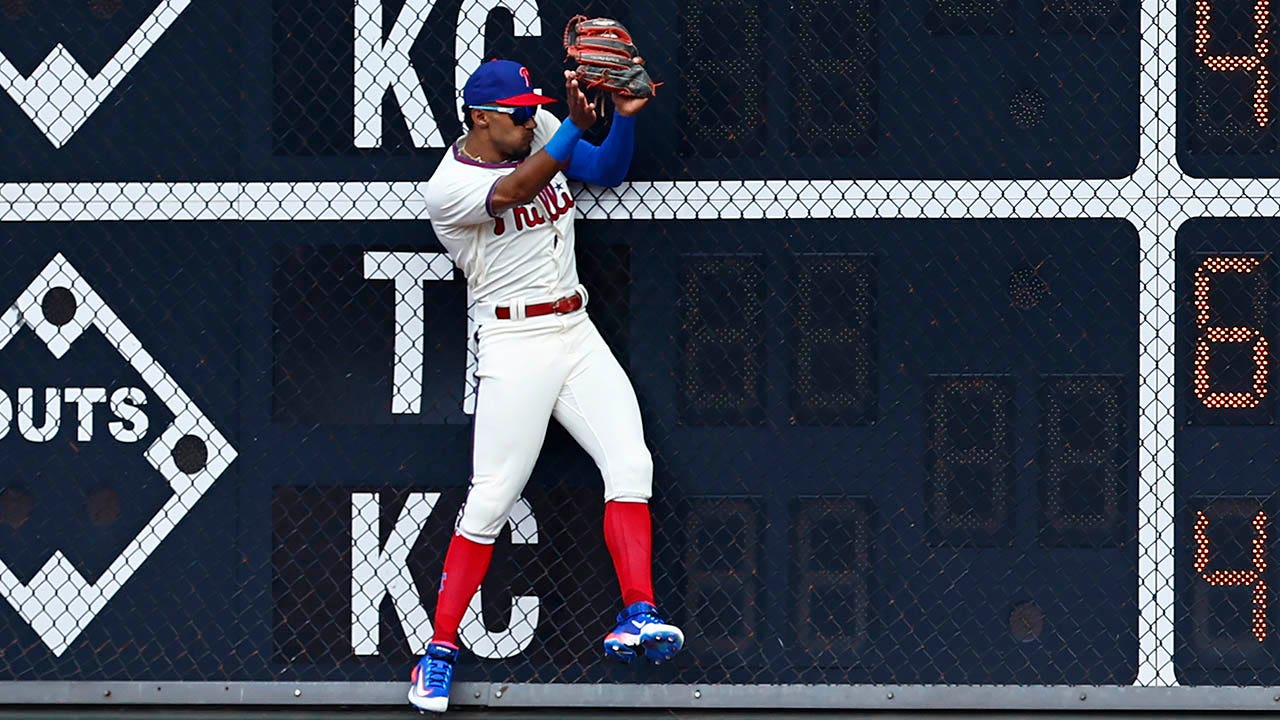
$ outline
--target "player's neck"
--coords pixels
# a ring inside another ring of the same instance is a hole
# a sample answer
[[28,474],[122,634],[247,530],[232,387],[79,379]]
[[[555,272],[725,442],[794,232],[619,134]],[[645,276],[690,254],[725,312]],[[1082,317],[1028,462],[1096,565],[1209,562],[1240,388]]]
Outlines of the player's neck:
[[508,161],[489,143],[485,142],[473,132],[468,134],[461,147],[463,154],[473,160],[488,163],[500,163]]

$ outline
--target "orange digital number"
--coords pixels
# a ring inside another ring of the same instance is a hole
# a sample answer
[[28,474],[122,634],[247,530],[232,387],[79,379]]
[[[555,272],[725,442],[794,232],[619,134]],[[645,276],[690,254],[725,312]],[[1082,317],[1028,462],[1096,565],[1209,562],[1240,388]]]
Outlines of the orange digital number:
[[[1259,271],[1263,259],[1256,257],[1208,257],[1196,269],[1194,283],[1195,324],[1197,333],[1194,357],[1194,393],[1206,408],[1215,409],[1229,408],[1244,409],[1257,407],[1268,394],[1270,367],[1269,346],[1261,326],[1224,326],[1212,324],[1210,297],[1211,284],[1213,276],[1229,273],[1251,274]],[[1222,343],[1252,344],[1252,356],[1255,365],[1251,390],[1244,392],[1219,392],[1211,390],[1212,380],[1209,369],[1210,356],[1214,345]]]
[[1266,567],[1265,548],[1266,550],[1268,517],[1265,511],[1259,510],[1254,516],[1251,523],[1254,529],[1251,547],[1252,569],[1246,570],[1235,569],[1206,572],[1211,557],[1211,547],[1207,532],[1210,522],[1204,511],[1197,511],[1194,533],[1195,544],[1194,567],[1201,579],[1215,587],[1230,587],[1253,586],[1252,601],[1252,633],[1260,644],[1268,636],[1267,611],[1268,605],[1267,588],[1264,578]]
[[1195,27],[1194,46],[1196,55],[1211,70],[1217,72],[1241,71],[1255,73],[1253,100],[1254,120],[1259,128],[1265,127],[1271,122],[1269,103],[1271,88],[1271,74],[1266,64],[1271,48],[1269,21],[1271,13],[1271,0],[1255,0],[1253,16],[1255,22],[1254,51],[1252,55],[1215,55],[1209,53],[1209,46],[1212,39],[1212,33],[1209,27],[1213,14],[1213,3],[1209,0],[1195,0]]

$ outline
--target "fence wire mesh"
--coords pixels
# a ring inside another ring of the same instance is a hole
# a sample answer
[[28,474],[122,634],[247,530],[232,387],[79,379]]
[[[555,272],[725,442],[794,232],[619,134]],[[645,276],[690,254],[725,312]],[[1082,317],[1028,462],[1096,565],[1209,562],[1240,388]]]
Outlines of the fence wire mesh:
[[[574,184],[577,258],[589,315],[635,386],[654,463],[654,573],[659,603],[690,639],[677,661],[646,669],[606,664],[599,645],[621,603],[603,534],[600,470],[555,422],[461,631],[464,680],[522,683],[1129,685],[1273,685],[1279,682],[1273,615],[1274,422],[1276,174],[1271,2],[1163,0],[907,0],[660,0],[652,3],[470,0],[0,1],[0,175],[0,460],[0,680],[400,681],[429,639],[442,562],[468,484],[476,379],[475,304],[424,212],[425,180],[461,135],[460,84],[488,57],[519,59],[541,91],[563,99],[561,27],[578,12],[623,20],[662,87],[640,116],[629,181],[615,190]],[[611,129],[611,106],[586,136],[599,143]]]

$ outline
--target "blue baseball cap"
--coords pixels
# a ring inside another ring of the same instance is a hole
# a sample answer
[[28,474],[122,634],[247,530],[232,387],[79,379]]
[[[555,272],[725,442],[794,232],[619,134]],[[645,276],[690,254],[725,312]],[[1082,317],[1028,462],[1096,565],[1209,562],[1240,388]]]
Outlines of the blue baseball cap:
[[518,63],[508,60],[494,59],[481,65],[468,79],[463,90],[464,105],[471,107],[483,105],[521,106],[535,106],[555,102],[555,99],[534,92],[529,71]]

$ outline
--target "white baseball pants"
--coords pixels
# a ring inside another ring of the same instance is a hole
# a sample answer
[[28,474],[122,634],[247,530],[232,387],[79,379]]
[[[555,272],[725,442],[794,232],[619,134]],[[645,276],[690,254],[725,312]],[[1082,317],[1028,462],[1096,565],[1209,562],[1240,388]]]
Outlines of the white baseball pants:
[[591,456],[603,475],[605,501],[647,502],[652,492],[652,459],[644,441],[638,401],[628,377],[583,309],[569,314],[510,320],[485,320],[478,330],[478,393],[474,417],[473,478],[456,532],[475,542],[493,544],[522,493],[542,447],[549,419],[554,417]]

